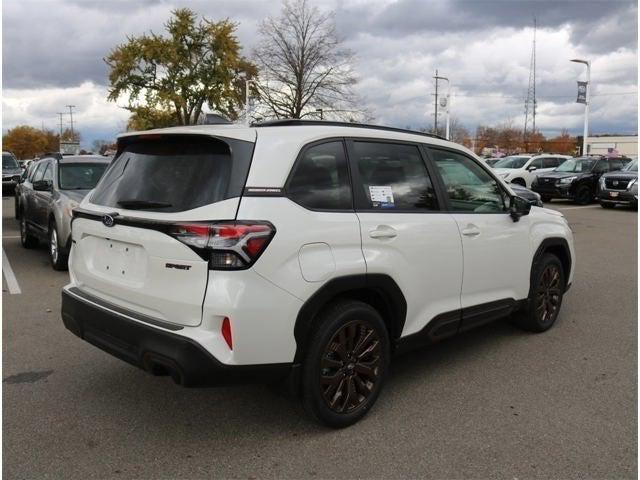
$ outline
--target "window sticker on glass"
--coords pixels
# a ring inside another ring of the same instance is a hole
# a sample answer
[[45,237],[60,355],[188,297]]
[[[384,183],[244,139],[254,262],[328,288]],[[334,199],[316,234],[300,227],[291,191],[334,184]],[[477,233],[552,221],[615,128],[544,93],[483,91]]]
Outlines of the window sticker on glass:
[[391,186],[369,186],[370,197],[373,207],[390,208],[394,208],[395,204],[394,203],[393,191]]

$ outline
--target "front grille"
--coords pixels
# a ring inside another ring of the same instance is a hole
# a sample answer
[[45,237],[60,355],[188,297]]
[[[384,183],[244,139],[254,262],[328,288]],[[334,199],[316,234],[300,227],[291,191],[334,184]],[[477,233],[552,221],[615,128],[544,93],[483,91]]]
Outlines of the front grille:
[[626,190],[628,186],[630,179],[609,178],[605,178],[605,188],[612,190]]
[[556,179],[554,178],[538,178],[538,184],[543,185],[554,185],[556,181]]

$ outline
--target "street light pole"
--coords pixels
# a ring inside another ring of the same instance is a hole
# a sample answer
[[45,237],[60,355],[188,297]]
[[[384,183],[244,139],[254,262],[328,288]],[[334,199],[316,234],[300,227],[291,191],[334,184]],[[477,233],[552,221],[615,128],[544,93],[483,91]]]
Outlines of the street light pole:
[[590,94],[590,61],[581,59],[572,59],[571,62],[580,63],[586,65],[587,71],[587,82],[585,96],[585,109],[584,124],[583,141],[582,152],[581,152],[583,156],[587,154],[587,143],[589,114]]
[[[446,125],[445,138],[450,141],[450,82],[448,78],[442,76],[438,76],[436,71],[436,76],[434,77],[436,80],[436,92],[437,90],[437,84],[438,80],[443,80],[447,82],[446,106]],[[436,100],[437,103],[437,97]],[[437,129],[436,132],[437,134]]]

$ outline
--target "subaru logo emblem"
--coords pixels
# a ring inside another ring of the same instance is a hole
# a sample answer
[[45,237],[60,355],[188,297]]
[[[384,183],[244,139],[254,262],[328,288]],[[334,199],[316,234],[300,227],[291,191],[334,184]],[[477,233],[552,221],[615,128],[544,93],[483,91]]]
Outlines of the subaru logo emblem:
[[115,223],[114,217],[110,215],[107,214],[102,217],[102,222],[105,226],[110,227],[112,227]]
[[618,185],[618,181],[616,180],[614,180],[613,183],[614,186],[617,186]]

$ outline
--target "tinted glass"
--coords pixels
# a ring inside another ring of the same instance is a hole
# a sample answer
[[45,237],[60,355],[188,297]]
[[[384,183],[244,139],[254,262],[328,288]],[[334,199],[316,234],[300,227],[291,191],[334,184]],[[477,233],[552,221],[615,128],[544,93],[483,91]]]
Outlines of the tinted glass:
[[459,211],[482,213],[497,213],[506,211],[506,195],[496,180],[489,175],[483,168],[471,159],[463,155],[442,150],[433,149],[431,154],[443,180],[452,210]]
[[529,159],[531,157],[521,156],[510,156],[502,159],[496,162],[493,166],[495,168],[503,168],[518,169],[523,167]]
[[390,211],[425,210],[434,210],[438,209],[437,201],[433,186],[417,146],[413,145],[394,144],[375,142],[365,142],[355,141],[354,146],[354,155],[359,174],[360,183],[357,187],[363,194],[365,205],[358,205],[358,208]]
[[46,168],[47,162],[42,162],[38,164],[36,169],[32,177],[31,182],[35,181],[42,180],[45,168]]
[[594,173],[604,173],[609,171],[609,162],[606,160],[599,160],[593,169]]
[[241,195],[249,168],[253,147],[252,143],[228,139],[224,141],[206,137],[169,135],[158,138],[140,139],[124,147],[121,153],[115,158],[97,186],[91,200],[95,204],[121,208],[154,211],[174,212],[192,209]]
[[6,168],[17,168],[18,164],[15,158],[12,154],[2,154],[3,163],[2,165],[3,169]]
[[59,188],[62,190],[72,190],[93,189],[96,185],[106,169],[108,163],[100,163],[98,164],[63,164],[59,166],[58,175]]
[[558,166],[559,165],[558,160],[557,158],[551,157],[546,157],[542,159],[542,168],[554,168]]
[[543,159],[541,158],[539,158],[532,161],[529,166],[532,166],[537,168],[538,169],[543,168]]
[[47,162],[42,179],[42,180],[49,181],[53,181],[53,168],[51,162]]
[[633,161],[625,166],[623,170],[628,171],[638,172],[638,162],[634,160],[635,161]]
[[296,165],[287,189],[288,196],[297,203],[309,209],[328,210],[339,210],[352,209],[351,191],[347,164],[342,141],[335,141],[313,146],[307,149]]
[[622,169],[624,165],[622,161],[623,160],[615,159],[611,159],[610,161],[609,159],[610,167],[611,171],[615,171],[620,170]]
[[561,164],[556,170],[562,172],[576,173],[585,172],[590,172],[597,161],[594,159],[569,159]]

